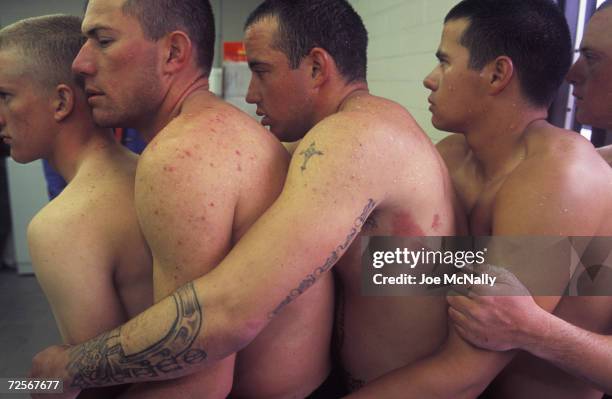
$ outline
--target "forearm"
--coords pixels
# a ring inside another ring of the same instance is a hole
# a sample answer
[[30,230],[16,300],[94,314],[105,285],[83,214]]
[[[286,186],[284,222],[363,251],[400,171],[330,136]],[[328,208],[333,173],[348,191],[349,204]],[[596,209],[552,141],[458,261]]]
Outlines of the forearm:
[[410,366],[396,370],[369,383],[359,390],[349,395],[346,399],[375,399],[379,398],[392,399],[418,398],[439,399],[475,399],[482,391],[480,384],[470,384],[465,377],[468,370],[460,372],[447,373],[447,367],[424,367],[423,362],[418,365]]
[[94,386],[102,386],[145,381],[170,379],[189,374],[234,352],[238,344],[232,338],[230,333],[226,335],[227,339],[215,338],[214,350],[209,351],[203,348],[209,334],[216,332],[213,325],[207,329],[204,323],[203,310],[194,285],[190,283],[155,305],[121,327],[99,336],[83,344],[74,346],[70,351],[70,358],[66,366],[68,377],[68,384],[81,389]]
[[391,372],[369,383],[364,387],[350,396],[351,399],[382,398],[420,398],[443,399],[472,399],[478,397],[498,373],[514,356],[515,352],[493,352],[475,348],[461,339],[451,330],[448,340],[438,353]]
[[575,326],[551,314],[543,312],[542,317],[546,318],[546,323],[540,324],[540,328],[532,326],[530,331],[526,331],[531,338],[522,348],[539,357],[549,361],[573,375],[582,377],[607,393],[612,395],[612,336],[606,336],[590,332]]

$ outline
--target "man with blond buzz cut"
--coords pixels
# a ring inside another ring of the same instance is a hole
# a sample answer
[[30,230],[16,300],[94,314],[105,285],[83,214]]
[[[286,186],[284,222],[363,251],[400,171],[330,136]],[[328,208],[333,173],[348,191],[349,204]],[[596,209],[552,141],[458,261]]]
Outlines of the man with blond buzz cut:
[[[581,377],[607,393],[612,395],[612,335],[605,336],[571,323],[541,309],[518,280],[503,273],[504,278],[515,287],[514,296],[500,295],[497,288],[487,289],[475,288],[470,297],[448,297],[453,308],[450,313],[460,334],[471,342],[485,349],[503,351],[514,349],[521,349],[552,363],[573,375]],[[589,21],[581,46],[579,59],[569,71],[567,79],[574,87],[577,110],[576,117],[580,123],[612,130],[612,0],[606,0]],[[609,284],[601,291],[609,295],[610,268],[599,268],[596,276],[597,285]],[[592,201],[609,201],[608,197],[592,197]],[[610,151],[611,147],[605,147],[602,151]],[[606,247],[606,256],[610,249]]]
[[[50,304],[63,340],[67,345],[82,342],[119,325],[151,305],[153,297],[152,286],[151,258],[137,221],[133,200],[133,191],[137,157],[116,142],[110,129],[98,127],[94,124],[82,85],[71,73],[71,64],[84,41],[80,29],[80,17],[54,15],[23,20],[0,30],[0,137],[10,145],[11,157],[18,162],[25,163],[40,159],[47,159],[68,183],[66,189],[34,217],[28,228],[29,247],[36,276]],[[84,392],[83,397],[111,398],[116,391]]]
[[[294,153],[282,192],[272,206],[261,216],[213,271],[195,280],[126,325],[84,345],[67,348],[52,347],[35,358],[33,374],[38,377],[55,375],[64,379],[66,387],[117,383],[100,374],[101,369],[115,369],[123,381],[169,378],[190,373],[240,350],[276,322],[302,301],[312,306],[308,296],[322,285],[336,263],[344,293],[338,299],[344,303],[344,315],[338,326],[338,335],[344,337],[340,356],[350,375],[345,379],[355,387],[435,351],[446,335],[446,302],[444,297],[365,297],[361,295],[361,251],[351,243],[364,235],[433,236],[454,235],[457,229],[453,209],[454,194],[447,169],[432,143],[405,109],[392,101],[370,94],[366,78],[367,54],[367,32],[360,17],[346,0],[269,0],[262,3],[248,18],[245,33],[246,54],[253,74],[246,100],[256,104],[265,124],[283,141],[301,141]],[[155,351],[165,351],[177,364],[163,373],[141,375],[134,371],[142,361],[156,361]],[[174,303],[186,303],[191,318],[203,324],[201,329],[190,329],[181,341],[173,338],[184,319]],[[86,17],[85,28],[94,26]],[[301,325],[311,335],[311,326]],[[236,377],[236,387],[243,385]],[[273,355],[281,349],[271,348]],[[411,333],[415,338],[406,342]],[[205,233],[199,228],[198,237]]]
[[[136,176],[135,201],[139,221],[153,256],[153,275],[155,302],[159,301],[194,278],[211,272],[280,193],[285,179],[289,156],[278,140],[251,117],[215,96],[208,88],[214,52],[215,30],[212,8],[208,0],[90,0],[81,27],[87,39],[73,63],[73,70],[82,77],[95,122],[100,125],[136,128],[149,143],[139,162]],[[274,321],[255,341],[236,356],[229,356],[190,376],[176,380],[134,386],[123,397],[146,398],[224,398],[228,395],[251,398],[290,398],[308,396],[324,381],[330,370],[329,346],[333,313],[333,287],[330,276]],[[175,370],[174,359],[164,351],[148,361],[152,368],[138,372],[149,375]],[[248,286],[251,276],[264,272],[254,265],[247,272],[230,275],[221,285],[230,287],[232,280]],[[185,327],[175,337],[178,341],[185,334],[208,329],[208,323],[199,325],[185,309]],[[188,361],[197,362],[203,354],[193,350],[185,355]],[[226,300],[232,301],[235,292],[228,290]],[[184,297],[179,297],[179,306],[188,306]],[[231,317],[230,312],[219,317]]]

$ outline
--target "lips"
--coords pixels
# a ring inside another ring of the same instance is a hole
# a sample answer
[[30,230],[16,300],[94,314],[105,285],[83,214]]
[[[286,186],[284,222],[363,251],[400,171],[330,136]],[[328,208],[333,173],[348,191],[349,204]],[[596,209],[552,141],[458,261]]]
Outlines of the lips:
[[97,96],[100,96],[104,94],[105,93],[100,90],[88,87],[86,87],[85,92],[87,97],[90,98]]
[[269,117],[262,111],[261,110],[257,110],[256,113],[258,116],[262,117],[260,123],[265,126],[269,126],[271,122]]

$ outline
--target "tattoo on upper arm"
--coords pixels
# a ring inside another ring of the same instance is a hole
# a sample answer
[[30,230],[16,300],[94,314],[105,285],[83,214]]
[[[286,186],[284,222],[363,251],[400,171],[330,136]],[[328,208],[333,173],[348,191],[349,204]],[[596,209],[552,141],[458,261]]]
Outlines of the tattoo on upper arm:
[[199,363],[205,360],[207,356],[205,351],[192,347],[195,340],[202,326],[203,318],[202,310],[198,301],[193,283],[188,283],[172,295],[176,308],[176,318],[167,334],[157,342],[144,350],[134,354],[127,355],[121,343],[121,327],[101,335],[94,339],[73,348],[70,354],[70,361],[67,367],[70,374],[74,376],[71,386],[82,389],[93,386],[112,385],[130,382],[139,377],[151,378],[162,377],[167,374],[182,370],[185,365],[191,365]]
[[325,154],[321,151],[317,150],[315,147],[315,142],[312,142],[310,146],[305,150],[299,153],[299,155],[303,155],[304,157],[304,161],[301,167],[302,172],[306,170],[306,167],[307,163],[310,159],[312,157],[316,155],[323,155]]
[[356,218],[350,231],[343,242],[337,246],[326,260],[323,265],[315,269],[312,273],[307,275],[297,287],[290,291],[286,298],[269,314],[269,318],[273,318],[287,305],[293,301],[302,294],[309,288],[316,283],[319,278],[335,264],[361,230],[367,219],[370,213],[374,210],[376,203],[373,199],[369,199],[360,216]]

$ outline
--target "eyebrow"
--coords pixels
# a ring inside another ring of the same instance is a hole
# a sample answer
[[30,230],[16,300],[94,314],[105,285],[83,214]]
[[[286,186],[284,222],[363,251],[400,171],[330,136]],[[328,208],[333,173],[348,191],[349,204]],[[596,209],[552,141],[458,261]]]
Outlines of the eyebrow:
[[94,36],[101,30],[107,30],[114,31],[114,29],[108,26],[102,25],[94,25],[94,26],[88,29],[84,33],[85,36],[89,37]]

